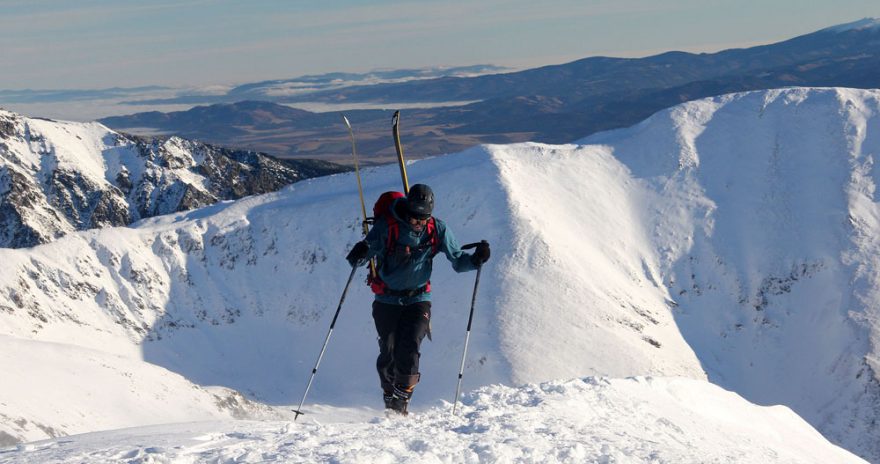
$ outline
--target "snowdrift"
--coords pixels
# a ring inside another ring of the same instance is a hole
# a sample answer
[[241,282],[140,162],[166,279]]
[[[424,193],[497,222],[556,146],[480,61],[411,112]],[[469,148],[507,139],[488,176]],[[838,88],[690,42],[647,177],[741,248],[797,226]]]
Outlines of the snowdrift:
[[[460,416],[451,416],[451,404],[429,409],[405,420],[371,416],[365,411],[347,411],[350,423],[303,419],[298,422],[205,422],[150,427],[91,434],[0,449],[0,462],[284,462],[288,463],[351,462],[391,463],[398,462],[525,462],[582,463],[586,462],[763,463],[864,463],[860,458],[831,444],[786,407],[757,407],[738,396],[700,380],[647,378],[616,379],[586,378],[519,387],[489,386],[466,395]],[[346,411],[327,412],[338,416]]]
[[243,418],[284,419],[286,415],[269,407],[250,401],[237,392],[222,387],[204,388],[191,383],[179,375],[157,366],[122,356],[70,345],[46,343],[0,335],[0,364],[5,369],[0,434],[0,445],[10,445],[22,440],[64,436],[85,431],[118,429],[135,425],[159,424],[173,422]]
[[[465,390],[496,383],[512,385],[586,376],[673,376],[711,381],[759,404],[787,404],[833,442],[880,461],[877,367],[879,212],[874,197],[880,92],[838,89],[791,89],[731,95],[688,103],[660,113],[633,128],[601,134],[564,147],[530,144],[488,146],[410,164],[410,180],[430,184],[437,195],[437,216],[446,220],[462,244],[486,238],[493,245],[493,259],[484,268],[464,384]],[[69,345],[128,356],[174,371],[197,385],[223,385],[270,404],[295,404],[305,385],[349,271],[342,256],[360,237],[360,209],[354,176],[340,175],[300,182],[280,192],[140,222],[133,228],[78,233],[32,250],[0,250],[0,332],[10,337]],[[367,286],[356,284],[350,293],[309,400],[340,407],[381,404],[373,366],[377,349],[369,309],[371,297]],[[455,385],[474,274],[457,274],[438,256],[434,278],[434,341],[423,346],[423,380],[414,398],[416,410],[451,398]],[[368,199],[401,185],[395,166],[362,171]]]

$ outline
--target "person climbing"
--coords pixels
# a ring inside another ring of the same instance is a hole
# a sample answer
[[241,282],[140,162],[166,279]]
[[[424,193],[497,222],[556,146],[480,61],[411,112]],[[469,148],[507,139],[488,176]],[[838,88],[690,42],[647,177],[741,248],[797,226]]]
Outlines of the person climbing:
[[[357,243],[345,258],[354,267],[364,266],[372,257],[377,259],[376,276],[371,278],[371,286],[375,294],[372,311],[379,342],[379,353],[376,363],[386,409],[405,415],[415,387],[420,379],[419,363],[421,342],[426,335],[430,336],[431,300],[430,280],[434,256],[442,252],[452,264],[453,269],[458,272],[474,271],[490,258],[490,250],[488,242],[477,243],[473,255],[463,252],[452,232],[443,221],[433,217],[434,195],[430,187],[423,184],[415,184],[407,195],[389,200],[382,196],[374,209],[374,225],[363,241]],[[387,207],[380,204],[388,200]]]

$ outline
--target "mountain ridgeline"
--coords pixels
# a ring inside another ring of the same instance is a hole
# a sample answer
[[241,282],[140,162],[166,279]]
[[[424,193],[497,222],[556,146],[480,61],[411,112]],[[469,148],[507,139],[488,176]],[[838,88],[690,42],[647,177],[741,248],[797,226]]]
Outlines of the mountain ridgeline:
[[[525,141],[565,143],[595,132],[631,126],[659,110],[690,100],[735,92],[795,86],[873,88],[880,82],[880,21],[867,19],[767,45],[709,53],[670,52],[643,58],[591,57],[569,63],[507,73],[465,77],[452,77],[350,87],[306,93],[238,93],[240,99],[261,100],[263,104],[230,105],[230,94],[216,98],[221,105],[165,114],[139,114],[103,119],[104,123],[113,128],[149,128],[234,146],[246,146],[284,157],[319,157],[338,160],[346,154],[346,133],[337,116],[318,113],[291,113],[288,106],[313,102],[388,104],[415,102],[477,101],[465,106],[407,110],[404,115],[404,137],[412,158],[455,152],[480,143],[507,143]],[[370,110],[345,112],[357,127],[363,156],[376,162],[391,161],[395,152],[387,137],[389,112]],[[211,131],[192,122],[210,121]],[[256,116],[262,123],[248,122],[248,114]]]
[[99,124],[83,124],[28,118],[0,110],[0,234],[0,247],[28,247],[47,242],[72,231],[112,226],[124,226],[145,218],[198,208],[223,200],[234,200],[250,195],[270,192],[302,179],[344,171],[343,167],[320,161],[298,161],[280,160],[257,152],[228,149],[176,137],[149,139],[116,133]]

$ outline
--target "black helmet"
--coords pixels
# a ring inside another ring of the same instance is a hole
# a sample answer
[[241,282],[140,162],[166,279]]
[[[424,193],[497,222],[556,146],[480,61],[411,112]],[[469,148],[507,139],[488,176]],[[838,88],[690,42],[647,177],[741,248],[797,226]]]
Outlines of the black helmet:
[[431,217],[434,205],[434,196],[433,192],[429,186],[422,184],[415,184],[410,189],[407,196],[407,210],[411,217],[419,219],[426,219]]

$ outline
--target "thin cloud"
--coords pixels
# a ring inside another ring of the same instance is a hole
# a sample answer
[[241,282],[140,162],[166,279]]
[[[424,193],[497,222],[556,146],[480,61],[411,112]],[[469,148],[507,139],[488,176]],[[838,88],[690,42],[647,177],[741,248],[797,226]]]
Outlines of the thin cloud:
[[572,1],[569,5],[549,7],[538,2],[484,1],[480,2],[464,1],[433,3],[408,2],[307,12],[294,12],[277,14],[271,18],[268,25],[278,27],[289,27],[293,26],[337,32],[341,30],[375,30],[375,26],[381,26],[390,31],[417,29],[440,30],[459,29],[463,26],[483,28],[500,25],[564,19],[596,17],[613,14],[652,13],[681,10],[681,6],[666,6],[659,4],[633,1],[625,2],[590,2]]

